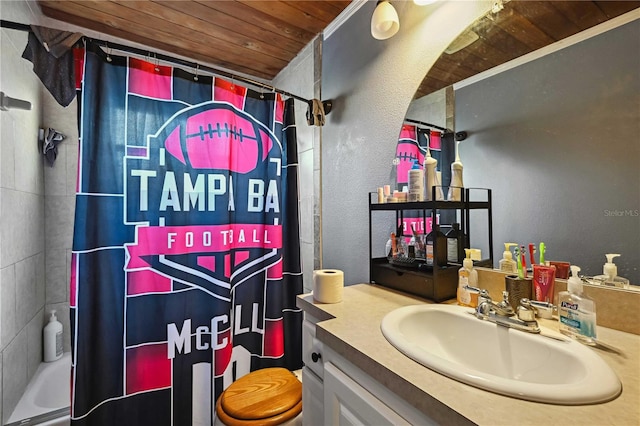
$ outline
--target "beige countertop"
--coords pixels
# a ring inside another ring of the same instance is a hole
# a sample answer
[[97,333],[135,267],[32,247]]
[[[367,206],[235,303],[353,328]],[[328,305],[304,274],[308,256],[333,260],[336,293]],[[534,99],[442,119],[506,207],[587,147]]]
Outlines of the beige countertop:
[[[549,424],[576,425],[640,425],[640,336],[602,327],[597,330],[599,340],[616,351],[599,348],[593,348],[614,370],[622,382],[623,390],[619,397],[607,403],[578,406],[565,406],[531,402],[503,396],[467,385],[448,378],[420,365],[402,354],[385,339],[380,330],[381,319],[389,312],[403,306],[432,302],[371,284],[360,284],[345,287],[343,301],[336,304],[323,304],[315,302],[311,294],[299,296],[297,303],[299,307],[321,321],[316,327],[316,337],[341,355],[412,405],[442,424],[533,425]],[[543,320],[542,325],[557,329],[557,321]]]

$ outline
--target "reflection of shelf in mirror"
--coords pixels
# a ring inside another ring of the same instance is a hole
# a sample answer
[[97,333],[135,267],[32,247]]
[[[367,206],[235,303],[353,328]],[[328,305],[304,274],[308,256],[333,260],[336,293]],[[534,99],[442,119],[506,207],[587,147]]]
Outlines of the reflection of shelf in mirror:
[[390,203],[371,203],[371,209],[374,210],[390,211],[407,210],[432,209],[485,209],[489,208],[489,202],[480,202],[476,201],[472,202],[444,201],[427,201],[425,202],[412,202]]

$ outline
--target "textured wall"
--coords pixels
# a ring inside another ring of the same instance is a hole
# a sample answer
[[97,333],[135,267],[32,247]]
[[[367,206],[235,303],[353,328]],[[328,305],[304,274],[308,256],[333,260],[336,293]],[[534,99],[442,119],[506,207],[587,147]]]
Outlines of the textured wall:
[[[322,136],[322,219],[323,267],[344,269],[346,284],[368,282],[368,218],[367,193],[389,182],[391,162],[395,154],[395,146],[402,122],[412,97],[429,68],[451,41],[471,23],[489,9],[491,2],[440,2],[422,8],[411,2],[395,2],[401,21],[400,31],[393,38],[383,41],[372,39],[370,32],[370,20],[376,2],[368,2],[323,43],[322,97],[335,99],[334,109],[328,117]],[[376,223],[376,241],[386,241],[389,222]]]
[[459,145],[467,185],[493,188],[494,260],[502,258],[503,242],[511,241],[524,243],[544,241],[548,246],[547,260],[565,260],[582,267],[583,274],[601,275],[606,253],[622,253],[615,261],[620,275],[640,285],[640,254],[638,247],[640,232],[640,172],[640,20],[625,25],[489,78],[456,90],[456,129],[469,131],[470,137]]

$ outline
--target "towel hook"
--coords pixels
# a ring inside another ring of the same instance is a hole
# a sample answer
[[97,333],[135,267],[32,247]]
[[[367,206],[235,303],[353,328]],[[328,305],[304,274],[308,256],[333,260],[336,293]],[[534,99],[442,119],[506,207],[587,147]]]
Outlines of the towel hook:
[[0,92],[0,110],[5,111],[10,109],[14,109],[31,110],[31,103],[27,101],[16,99],[6,96],[4,92]]

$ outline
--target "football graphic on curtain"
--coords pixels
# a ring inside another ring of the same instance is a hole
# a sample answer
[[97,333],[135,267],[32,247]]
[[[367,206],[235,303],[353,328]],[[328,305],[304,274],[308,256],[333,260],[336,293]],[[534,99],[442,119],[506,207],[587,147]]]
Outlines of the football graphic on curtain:
[[[270,303],[278,286],[268,285],[269,279],[282,277],[282,223],[280,190],[282,151],[280,143],[269,130],[246,113],[228,104],[211,102],[182,110],[164,124],[157,134],[149,136],[147,154],[127,157],[126,221],[137,224],[135,243],[126,244],[128,256],[126,267],[129,294],[135,293],[138,297],[130,298],[127,309],[127,387],[130,392],[138,392],[172,384],[174,410],[181,404],[179,395],[189,396],[196,387],[208,386],[206,381],[216,377],[215,395],[235,379],[255,368],[258,360],[251,353],[276,358],[283,356],[282,322],[275,310],[271,312]],[[140,323],[154,317],[143,297],[155,297],[163,293],[171,293],[174,300],[164,315],[164,330],[159,329],[158,340],[166,340],[157,353],[149,355],[148,328],[143,335],[138,332]],[[176,308],[184,304],[194,306],[202,299],[211,298],[208,309],[199,314],[197,310],[186,319]],[[151,376],[139,373],[155,358],[157,367]],[[175,299],[179,294],[183,301],[176,304]],[[158,377],[166,377],[165,383],[158,382]]]

